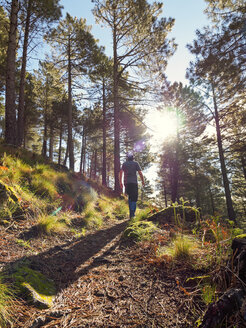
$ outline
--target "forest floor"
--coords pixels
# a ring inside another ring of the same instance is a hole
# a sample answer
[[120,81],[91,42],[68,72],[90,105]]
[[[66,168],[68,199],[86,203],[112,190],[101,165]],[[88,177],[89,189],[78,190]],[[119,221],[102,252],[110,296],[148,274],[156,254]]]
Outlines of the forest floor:
[[[67,328],[100,327],[144,327],[148,328],[161,327],[195,327],[194,318],[198,313],[202,314],[202,305],[200,308],[199,302],[194,302],[193,292],[187,287],[183,287],[187,278],[198,273],[192,272],[184,263],[173,268],[162,266],[156,267],[146,261],[148,250],[138,244],[130,244],[122,239],[122,234],[127,225],[127,220],[108,220],[100,230],[89,231],[83,236],[77,238],[69,234],[61,236],[41,236],[37,234],[34,223],[31,219],[14,223],[7,228],[1,227],[0,248],[0,269],[21,259],[28,260],[33,268],[40,271],[55,282],[57,288],[57,292],[53,307],[45,310],[38,309],[24,301],[17,301],[15,307],[15,328],[62,327]],[[26,247],[15,241],[19,239],[28,241]]]

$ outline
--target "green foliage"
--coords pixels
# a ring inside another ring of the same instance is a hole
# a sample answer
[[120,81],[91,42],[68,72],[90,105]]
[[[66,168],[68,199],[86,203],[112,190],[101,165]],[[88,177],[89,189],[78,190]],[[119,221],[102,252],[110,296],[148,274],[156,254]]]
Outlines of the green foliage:
[[131,222],[124,232],[124,234],[123,234],[125,238],[138,242],[151,239],[153,235],[153,233],[157,231],[157,229],[156,225],[151,222],[147,221],[136,221],[132,220]]
[[208,305],[213,302],[216,301],[216,287],[212,285],[208,284],[205,284],[201,290],[202,294],[202,298],[205,304]]
[[11,320],[13,309],[12,307],[13,303],[13,293],[9,287],[3,282],[4,278],[1,273],[0,276],[0,327],[4,328],[7,327],[11,326]]

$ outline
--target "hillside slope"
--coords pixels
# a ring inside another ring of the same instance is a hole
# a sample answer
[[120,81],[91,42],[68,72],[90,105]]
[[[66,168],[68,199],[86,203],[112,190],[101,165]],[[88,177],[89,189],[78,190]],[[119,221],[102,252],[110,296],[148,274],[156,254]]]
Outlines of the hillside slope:
[[[125,197],[117,197],[111,190],[85,178],[81,175],[68,172],[66,168],[42,161],[30,153],[3,146],[0,165],[0,327],[28,328],[49,327],[174,327],[194,327],[198,325],[207,306],[221,295],[228,285],[228,277],[223,276],[224,264],[227,259],[232,231],[220,221],[213,219],[201,220],[199,211],[183,204],[177,204],[163,210],[145,205],[133,220],[128,220],[128,205]],[[240,325],[242,321],[239,316],[231,316],[227,321]]]

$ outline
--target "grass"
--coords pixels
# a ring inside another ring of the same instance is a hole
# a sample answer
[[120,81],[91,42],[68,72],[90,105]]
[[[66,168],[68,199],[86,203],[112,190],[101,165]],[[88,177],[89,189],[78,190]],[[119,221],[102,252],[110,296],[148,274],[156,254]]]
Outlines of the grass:
[[124,200],[115,200],[114,203],[114,212],[115,216],[119,219],[121,219],[125,218],[129,216],[129,212],[128,203]]
[[172,257],[175,261],[181,262],[186,261],[189,263],[193,258],[193,256],[195,252],[198,248],[198,244],[195,240],[195,239],[190,236],[181,234],[176,234],[175,237],[168,246],[166,246],[158,248],[158,256],[161,256],[165,254]]
[[4,276],[0,275],[0,327],[5,328],[3,327],[11,326],[12,311],[13,299],[13,294],[10,289],[7,285],[3,283],[3,277]]
[[103,218],[102,213],[97,210],[95,205],[92,201],[91,203],[88,203],[83,213],[85,225],[89,228],[98,228],[102,226],[103,222]]
[[64,218],[65,217],[54,216],[45,214],[41,214],[38,218],[38,228],[40,232],[40,233],[50,235],[59,234],[63,234],[69,230],[68,224]]
[[151,239],[153,234],[157,229],[157,228],[154,223],[153,223],[149,221],[131,221],[129,225],[124,232],[124,237],[132,240],[138,242],[142,241],[149,240]]
[[213,302],[216,301],[216,287],[214,286],[209,285],[211,284],[205,284],[201,290],[202,294],[202,298],[205,304],[208,305]]

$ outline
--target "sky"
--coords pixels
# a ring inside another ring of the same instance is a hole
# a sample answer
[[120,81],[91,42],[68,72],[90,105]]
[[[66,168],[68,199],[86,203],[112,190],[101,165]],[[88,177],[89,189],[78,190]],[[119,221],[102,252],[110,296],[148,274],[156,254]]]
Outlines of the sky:
[[[168,79],[172,82],[177,81],[187,83],[185,79],[185,71],[192,59],[191,55],[186,47],[186,43],[192,43],[192,41],[195,37],[195,33],[196,29],[200,29],[204,26],[208,25],[207,17],[203,12],[206,6],[205,0],[158,0],[164,4],[163,9],[163,16],[175,18],[175,24],[173,30],[169,35],[170,37],[175,38],[176,43],[178,44],[178,48],[174,56],[169,61],[166,72]],[[111,35],[110,31],[95,23],[94,17],[92,13],[93,5],[90,0],[61,0],[60,2],[63,7],[63,15],[65,16],[66,12],[73,16],[80,18],[86,18],[87,24],[92,26],[92,34],[99,40],[99,44],[105,46],[107,55],[112,57],[112,50]]]

